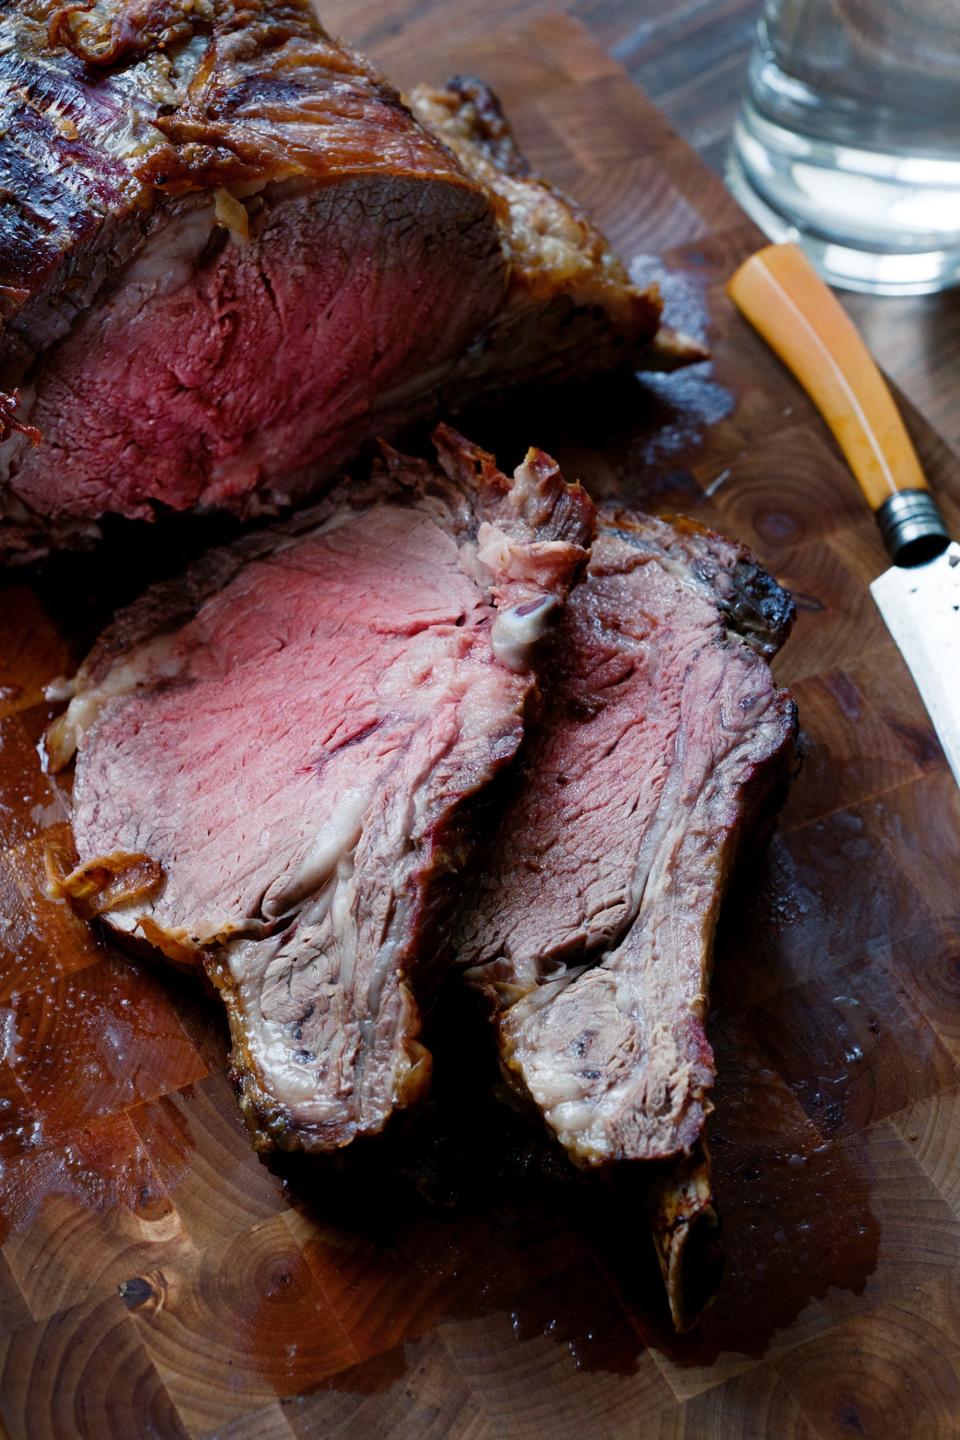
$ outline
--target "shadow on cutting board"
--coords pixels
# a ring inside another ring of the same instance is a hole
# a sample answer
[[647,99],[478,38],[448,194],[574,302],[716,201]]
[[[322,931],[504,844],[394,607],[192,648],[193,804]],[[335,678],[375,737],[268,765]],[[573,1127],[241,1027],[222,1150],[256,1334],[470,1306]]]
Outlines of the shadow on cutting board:
[[[577,1173],[532,1119],[494,1097],[498,1084],[490,1036],[472,998],[451,988],[438,1004],[425,1037],[435,1053],[434,1101],[421,1112],[402,1117],[393,1132],[335,1164],[279,1155],[266,1162],[286,1180],[291,1197],[317,1224],[360,1236],[397,1262],[428,1297],[423,1315],[424,1329],[443,1319],[465,1319],[507,1309],[518,1342],[542,1334],[568,1350],[578,1369],[631,1373],[644,1349],[653,1345],[679,1364],[705,1365],[727,1350],[761,1356],[772,1337],[833,1286],[860,1292],[876,1264],[879,1230],[869,1208],[868,1181],[843,1149],[823,1140],[778,1075],[766,1066],[737,1020],[715,1015],[710,1027],[719,1068],[715,1115],[710,1125],[715,1184],[723,1228],[725,1271],[718,1299],[691,1335],[674,1335],[646,1218],[643,1175],[625,1174],[609,1182]],[[327,1382],[338,1388],[386,1385],[398,1361],[370,1363]]]

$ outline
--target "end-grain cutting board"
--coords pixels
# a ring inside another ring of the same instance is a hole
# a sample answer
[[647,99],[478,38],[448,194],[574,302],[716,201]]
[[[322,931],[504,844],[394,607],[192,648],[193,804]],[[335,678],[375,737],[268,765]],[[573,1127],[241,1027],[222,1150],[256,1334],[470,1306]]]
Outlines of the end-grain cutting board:
[[[514,407],[471,428],[512,464],[528,442],[552,449],[599,493],[690,513],[747,541],[797,597],[799,622],[777,668],[799,701],[804,764],[768,851],[745,872],[723,920],[710,1029],[720,1065],[712,1139],[728,1254],[724,1288],[698,1333],[671,1338],[638,1210],[540,1169],[522,1122],[489,1104],[456,1054],[439,1078],[457,1102],[348,1170],[260,1162],[249,1146],[225,1077],[225,1039],[218,1011],[188,982],[122,959],[41,890],[43,845],[64,826],[63,798],[41,772],[35,745],[50,716],[42,686],[73,665],[109,606],[149,572],[157,545],[121,542],[7,584],[0,602],[0,1209],[0,1414],[13,1440],[367,1437],[573,1437],[926,1437],[960,1435],[960,801],[922,708],[866,590],[885,557],[853,482],[803,396],[722,297],[722,280],[760,239],[723,190],[580,27],[560,18],[450,41],[433,26],[378,28],[369,3],[352,28],[401,83],[472,69],[499,88],[533,162],[592,207],[639,274],[662,274],[676,324],[707,324],[714,366],[645,388],[628,382]],[[960,530],[957,460],[915,421],[916,442],[951,523]]]

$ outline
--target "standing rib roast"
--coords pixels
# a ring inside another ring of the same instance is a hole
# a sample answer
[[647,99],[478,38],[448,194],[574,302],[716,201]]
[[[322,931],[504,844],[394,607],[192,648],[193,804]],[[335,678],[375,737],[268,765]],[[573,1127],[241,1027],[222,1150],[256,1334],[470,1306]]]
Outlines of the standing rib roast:
[[306,0],[106,0],[90,8],[55,0],[11,0],[0,13],[0,553],[21,559],[92,533],[105,513],[149,520],[159,508],[215,507],[250,515],[304,498],[363,444],[411,419],[530,378],[549,380],[625,362],[669,367],[701,352],[659,328],[660,305],[655,290],[637,290],[597,230],[576,207],[529,174],[494,99],[479,82],[453,81],[447,90],[417,92],[414,113],[364,58],[325,34]]

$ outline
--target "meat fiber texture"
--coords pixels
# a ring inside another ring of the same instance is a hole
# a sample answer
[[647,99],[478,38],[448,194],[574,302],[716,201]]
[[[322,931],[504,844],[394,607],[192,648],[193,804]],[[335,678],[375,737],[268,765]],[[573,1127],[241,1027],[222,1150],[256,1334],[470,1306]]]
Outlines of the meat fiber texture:
[[[566,485],[550,459],[534,449],[508,481],[489,457],[443,426],[436,433],[439,466],[389,452],[369,482],[340,482],[319,507],[206,556],[181,580],[162,584],[117,618],[81,669],[70,706],[49,737],[51,757],[62,765],[77,746],[73,825],[81,866],[61,884],[66,894],[86,895],[100,883],[114,885],[103,919],[120,935],[144,939],[174,960],[202,963],[227,1005],[241,1105],[260,1146],[329,1151],[383,1128],[393,1109],[419,1097],[429,1080],[430,1057],[418,1041],[420,997],[433,985],[431,962],[441,951],[430,939],[446,895],[445,877],[466,863],[469,802],[516,753],[534,685],[534,648],[587,559],[595,512],[581,488]],[[115,889],[125,870],[143,881]]]
[[104,514],[150,520],[159,509],[223,508],[246,515],[275,510],[317,491],[370,437],[390,434],[406,421],[534,377],[550,380],[624,362],[667,367],[703,356],[698,347],[659,330],[660,302],[655,290],[637,290],[599,232],[576,207],[527,173],[493,97],[475,81],[419,95],[416,116],[367,61],[323,32],[306,0],[104,0],[92,8],[45,0],[11,0],[0,20],[0,555],[27,561],[50,546],[93,537]]
[[767,661],[782,641],[792,619],[792,603],[739,546],[686,522],[603,512],[586,581],[577,588],[548,646],[544,719],[525,747],[522,772],[474,884],[475,901],[458,924],[459,963],[493,1007],[505,1076],[536,1107],[575,1163],[590,1167],[628,1160],[663,1160],[694,1149],[702,1133],[715,1066],[705,1031],[711,946],[718,912],[738,846],[779,790],[793,763],[794,707],[787,692],[775,686]]

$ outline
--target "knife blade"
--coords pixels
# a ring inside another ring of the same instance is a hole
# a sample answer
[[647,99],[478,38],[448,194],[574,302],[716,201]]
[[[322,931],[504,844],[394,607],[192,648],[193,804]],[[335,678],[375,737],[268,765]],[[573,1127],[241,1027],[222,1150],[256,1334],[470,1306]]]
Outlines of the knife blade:
[[894,565],[870,585],[871,593],[913,677],[945,753],[956,782],[960,786],[960,546],[951,538],[889,389],[851,320],[796,244],[767,246],[743,263],[728,282],[727,293],[801,383],[833,432],[875,516]]
[[871,592],[889,630],[911,672],[957,782],[960,786],[960,544],[953,542],[940,554],[928,561],[910,566],[893,566],[870,584]]

